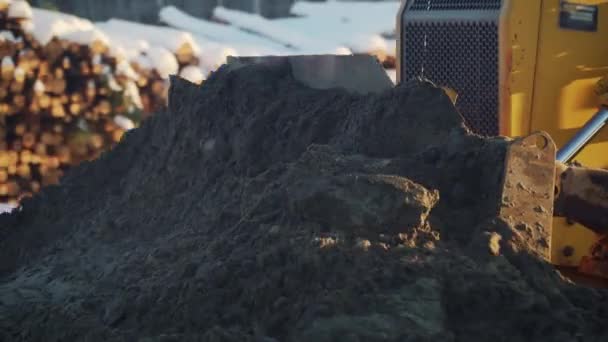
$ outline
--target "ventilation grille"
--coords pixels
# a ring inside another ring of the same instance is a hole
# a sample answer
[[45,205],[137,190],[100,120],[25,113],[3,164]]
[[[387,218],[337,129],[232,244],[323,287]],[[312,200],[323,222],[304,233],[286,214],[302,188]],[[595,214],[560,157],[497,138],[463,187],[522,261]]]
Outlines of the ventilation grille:
[[457,108],[464,117],[468,127],[476,133],[481,135],[492,136],[498,135],[499,131],[498,122],[499,103],[498,98],[499,77],[498,70],[498,27],[496,22],[410,22],[405,24],[403,57],[404,61],[404,80],[410,80],[417,77],[423,77],[430,80],[440,86],[448,86],[454,89],[458,94]]
[[409,10],[417,11],[434,10],[498,10],[501,6],[501,0],[414,0]]

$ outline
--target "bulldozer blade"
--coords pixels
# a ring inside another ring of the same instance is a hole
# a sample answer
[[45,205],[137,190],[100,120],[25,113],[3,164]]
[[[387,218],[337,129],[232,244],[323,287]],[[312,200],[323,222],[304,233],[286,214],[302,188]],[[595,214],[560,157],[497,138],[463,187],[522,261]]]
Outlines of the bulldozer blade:
[[499,212],[499,217],[515,229],[519,242],[527,246],[529,250],[534,252],[549,263],[551,258],[550,251],[556,171],[555,167],[556,147],[550,136],[544,132],[537,132],[526,137],[515,139],[507,149],[502,187],[502,202]]
[[229,68],[237,69],[247,65],[255,64],[284,65],[289,66],[292,74],[295,79],[309,87],[316,89],[342,88],[352,93],[363,95],[373,93],[381,93],[393,87],[393,83],[378,60],[370,55],[361,54],[357,55],[316,55],[282,56],[244,57],[237,57],[229,56],[226,61]]

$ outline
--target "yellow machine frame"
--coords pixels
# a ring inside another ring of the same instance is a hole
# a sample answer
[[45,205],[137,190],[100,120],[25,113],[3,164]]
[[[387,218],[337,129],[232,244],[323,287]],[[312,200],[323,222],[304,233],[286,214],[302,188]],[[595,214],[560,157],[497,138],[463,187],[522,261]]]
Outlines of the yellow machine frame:
[[[500,86],[500,135],[513,137],[522,136],[541,130],[549,133],[560,149],[597,111],[600,101],[593,89],[596,82],[608,73],[608,0],[585,0],[569,1],[584,5],[594,5],[599,7],[597,32],[582,31],[560,28],[559,22],[561,0],[506,0],[501,11],[499,40]],[[592,244],[599,239],[595,233],[578,224],[570,224],[563,219],[555,218],[553,225],[551,248],[551,262],[561,266],[577,266],[583,256],[588,255]],[[574,160],[588,167],[608,168],[608,129],[604,129]]]

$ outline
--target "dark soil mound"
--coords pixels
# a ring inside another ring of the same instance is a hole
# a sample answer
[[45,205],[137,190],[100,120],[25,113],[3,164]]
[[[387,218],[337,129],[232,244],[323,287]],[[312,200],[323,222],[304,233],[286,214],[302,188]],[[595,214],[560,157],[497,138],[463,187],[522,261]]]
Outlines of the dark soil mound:
[[356,96],[340,90],[322,91],[306,88],[292,79],[288,70],[281,67],[249,66],[233,72],[223,67],[201,87],[173,79],[169,113],[155,116],[140,128],[129,133],[120,145],[97,161],[83,165],[64,178],[60,186],[49,188],[24,204],[21,212],[0,216],[0,341],[501,341],[605,341],[608,337],[607,292],[578,287],[562,279],[552,267],[538,260],[530,249],[516,247],[514,229],[494,219],[507,140],[483,138],[469,134],[444,92],[428,83],[410,82],[380,95]]

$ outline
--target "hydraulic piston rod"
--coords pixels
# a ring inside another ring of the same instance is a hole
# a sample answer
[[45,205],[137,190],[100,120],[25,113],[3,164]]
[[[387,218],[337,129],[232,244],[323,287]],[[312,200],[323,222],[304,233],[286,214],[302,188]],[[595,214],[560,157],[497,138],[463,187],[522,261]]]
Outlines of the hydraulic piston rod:
[[557,160],[563,163],[567,163],[571,161],[590,140],[594,138],[605,125],[608,124],[608,107],[603,106],[581,129],[568,143],[557,152]]

